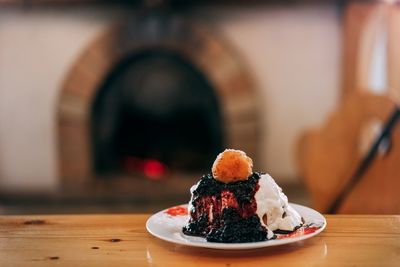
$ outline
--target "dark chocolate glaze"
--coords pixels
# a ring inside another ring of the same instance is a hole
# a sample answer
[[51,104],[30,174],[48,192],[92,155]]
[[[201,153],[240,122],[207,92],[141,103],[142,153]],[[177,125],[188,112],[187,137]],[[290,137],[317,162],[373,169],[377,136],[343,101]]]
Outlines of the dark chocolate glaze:
[[[199,236],[205,237],[209,242],[237,243],[263,241],[267,239],[267,229],[261,223],[259,218],[256,213],[257,205],[254,197],[259,188],[258,181],[260,178],[261,173],[255,172],[245,181],[240,181],[232,183],[222,183],[213,178],[212,173],[202,176],[197,187],[193,192],[191,203],[193,208],[190,212],[190,219],[188,224],[183,228],[183,232],[188,235]],[[208,217],[212,215],[212,220]]]

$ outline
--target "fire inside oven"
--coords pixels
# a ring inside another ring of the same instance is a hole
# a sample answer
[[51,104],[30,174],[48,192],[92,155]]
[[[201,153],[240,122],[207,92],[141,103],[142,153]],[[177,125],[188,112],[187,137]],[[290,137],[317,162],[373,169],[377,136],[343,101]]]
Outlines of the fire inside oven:
[[174,171],[193,171],[204,172],[208,170],[216,154],[223,149],[223,124],[216,94],[206,77],[189,62],[179,55],[171,52],[158,50],[156,51],[144,51],[125,59],[116,66],[103,83],[93,103],[91,115],[91,132],[95,174],[99,176],[108,177],[113,174],[141,174],[153,179],[159,179]]

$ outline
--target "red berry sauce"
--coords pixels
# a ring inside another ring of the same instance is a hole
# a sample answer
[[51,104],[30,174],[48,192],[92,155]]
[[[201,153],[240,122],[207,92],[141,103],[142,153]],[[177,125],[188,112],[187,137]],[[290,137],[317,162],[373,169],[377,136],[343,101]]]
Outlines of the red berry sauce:
[[179,216],[188,215],[188,212],[186,207],[180,206],[177,206],[170,208],[165,212],[168,214],[172,216]]

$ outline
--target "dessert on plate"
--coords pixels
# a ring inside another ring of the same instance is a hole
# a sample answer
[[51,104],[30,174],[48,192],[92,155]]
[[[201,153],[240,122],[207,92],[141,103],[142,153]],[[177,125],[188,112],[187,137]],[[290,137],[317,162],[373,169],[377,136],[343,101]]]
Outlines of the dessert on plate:
[[190,188],[191,197],[188,207],[189,221],[183,228],[183,234],[204,237],[208,242],[237,243],[263,241],[276,238],[276,234],[289,234],[302,226],[304,221],[297,211],[290,206],[287,197],[271,176],[265,173],[253,172],[253,161],[241,150],[227,149],[218,155],[212,167],[212,172],[202,176],[199,182]]

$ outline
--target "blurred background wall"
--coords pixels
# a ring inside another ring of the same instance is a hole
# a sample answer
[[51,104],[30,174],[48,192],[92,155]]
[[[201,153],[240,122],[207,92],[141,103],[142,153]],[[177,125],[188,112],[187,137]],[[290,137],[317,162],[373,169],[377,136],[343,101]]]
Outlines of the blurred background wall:
[[[259,167],[273,175],[278,182],[296,183],[298,178],[293,155],[295,140],[304,129],[321,123],[338,99],[340,83],[341,33],[340,15],[335,4],[281,6],[257,5],[252,7],[218,6],[196,8],[183,14],[201,23],[208,24],[234,48],[249,71],[256,83],[263,125],[260,146]],[[92,7],[42,8],[8,8],[0,10],[0,184],[1,188],[18,189],[26,187],[39,190],[51,190],[56,188],[59,182],[57,164],[56,108],[61,87],[66,74],[83,49],[102,31],[112,23],[136,15],[127,8],[96,6]]]

